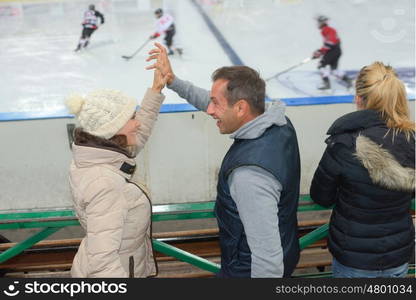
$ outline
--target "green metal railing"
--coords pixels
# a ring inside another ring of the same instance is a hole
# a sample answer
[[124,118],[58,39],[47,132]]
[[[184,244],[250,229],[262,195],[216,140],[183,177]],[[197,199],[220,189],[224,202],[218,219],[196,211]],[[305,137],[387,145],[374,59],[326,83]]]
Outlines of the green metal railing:
[[177,248],[157,240],[153,240],[153,246],[155,250],[169,256],[175,257],[177,259],[181,261],[186,262],[199,268],[210,272],[215,273],[219,272],[220,267],[219,265],[208,260],[202,258],[190,253]]
[[0,263],[4,262],[22,252],[26,249],[29,248],[41,240],[42,240],[47,237],[56,232],[61,228],[58,227],[48,227],[46,228],[27,239],[13,247],[5,251],[0,254]]
[[[18,255],[38,242],[46,238],[64,227],[71,226],[80,226],[75,214],[73,210],[63,210],[59,211],[28,212],[16,213],[8,213],[0,214],[0,230],[11,229],[36,228],[44,228],[44,229],[0,254],[0,264]],[[191,203],[160,205],[153,206],[153,211],[152,218],[153,222],[172,220],[184,220],[210,218],[215,218],[213,211],[215,202],[203,202],[201,203]],[[157,240],[153,240],[152,242],[155,250],[164,254],[193,265],[199,268],[211,272],[216,273],[221,269],[219,265],[190,253]],[[299,239],[300,248],[303,249],[327,236],[329,224],[325,224]],[[328,209],[312,202],[308,195],[302,195],[299,199],[299,203],[298,212],[315,211]],[[410,209],[415,210],[415,200],[413,199]]]
[[[79,225],[75,214],[73,210],[59,210],[55,211],[28,212],[8,213],[0,214],[0,230],[11,229],[36,228],[43,227],[58,227],[75,226]],[[152,220],[155,222],[161,221],[176,220],[199,219],[206,218],[215,218],[213,211],[215,202],[211,201],[210,202],[190,203],[177,204],[157,205],[153,206]],[[312,202],[309,196],[305,195],[300,197],[298,210],[299,212],[310,211],[326,210],[328,209]]]

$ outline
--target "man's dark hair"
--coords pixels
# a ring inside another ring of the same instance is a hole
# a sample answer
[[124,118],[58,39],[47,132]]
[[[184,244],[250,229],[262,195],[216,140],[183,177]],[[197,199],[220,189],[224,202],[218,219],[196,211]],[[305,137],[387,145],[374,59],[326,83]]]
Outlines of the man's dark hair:
[[220,79],[228,80],[226,95],[229,106],[244,98],[248,103],[253,113],[263,114],[265,107],[265,81],[260,76],[258,72],[246,66],[232,66],[230,67],[222,67],[214,71],[212,78],[213,81]]

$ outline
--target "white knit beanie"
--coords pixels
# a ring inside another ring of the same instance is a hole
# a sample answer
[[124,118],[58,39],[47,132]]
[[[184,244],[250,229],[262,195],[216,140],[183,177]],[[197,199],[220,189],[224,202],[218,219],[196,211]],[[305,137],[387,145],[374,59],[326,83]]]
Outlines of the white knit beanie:
[[93,135],[107,139],[113,137],[132,117],[136,109],[136,101],[135,99],[125,95],[121,91],[103,89],[94,91],[83,97],[77,94],[69,96],[66,100],[66,105],[70,113],[75,115],[81,128],[86,132]]

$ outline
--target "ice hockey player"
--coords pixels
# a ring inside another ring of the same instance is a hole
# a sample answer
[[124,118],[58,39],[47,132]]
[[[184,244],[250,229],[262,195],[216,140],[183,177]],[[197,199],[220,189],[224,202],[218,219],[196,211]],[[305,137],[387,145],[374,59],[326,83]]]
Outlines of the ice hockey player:
[[78,45],[75,51],[78,51],[82,49],[80,48],[85,48],[88,46],[90,38],[92,34],[98,27],[98,17],[100,20],[100,25],[104,24],[104,15],[95,9],[95,6],[92,4],[90,4],[87,11],[84,14],[84,19],[82,24],[83,28],[80,40],[79,41]]
[[[174,19],[171,15],[166,13],[160,8],[157,8],[154,13],[157,19],[156,26],[156,32],[150,36],[150,39],[155,39],[160,36],[164,33],[165,34],[164,38],[165,44],[168,49],[168,55],[172,55],[175,53],[172,49],[173,42],[173,38],[176,32],[175,27]],[[174,48],[180,56],[184,52],[181,48]]]
[[[323,90],[330,89],[331,87],[329,76],[331,73],[333,74],[344,82],[347,88],[350,88],[352,84],[351,79],[342,71],[338,69],[338,63],[342,53],[340,45],[340,40],[338,36],[337,31],[333,27],[327,26],[328,18],[322,15],[317,17],[318,27],[321,31],[321,35],[323,36],[323,45],[320,49],[316,50],[313,54],[314,59],[321,57],[318,67],[323,81],[321,86],[317,89]],[[330,71],[328,68],[329,65]]]

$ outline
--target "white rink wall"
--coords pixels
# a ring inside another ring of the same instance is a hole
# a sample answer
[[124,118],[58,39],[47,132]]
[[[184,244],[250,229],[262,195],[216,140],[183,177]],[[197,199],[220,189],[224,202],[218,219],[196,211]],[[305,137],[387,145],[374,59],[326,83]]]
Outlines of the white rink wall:
[[[231,142],[228,135],[220,135],[214,121],[203,112],[188,112],[184,113],[162,113],[145,148],[138,157],[137,179],[142,180],[150,188],[153,204],[162,204],[207,201],[215,200],[217,177],[221,161]],[[67,123],[73,123],[74,119],[49,119],[43,120],[4,122],[0,123],[0,135],[4,143],[1,152],[0,177],[0,211],[35,210],[71,208],[71,197],[68,184],[68,169],[71,157],[66,126]],[[343,114],[356,110],[353,104],[334,104],[296,107],[288,107],[287,114],[296,128],[300,150],[302,171],[301,194],[308,194],[311,179],[325,147],[326,131],[334,120]],[[414,120],[414,102],[411,102],[412,115]]]

